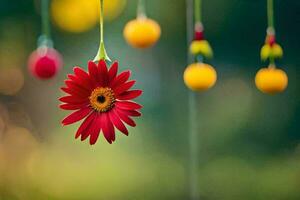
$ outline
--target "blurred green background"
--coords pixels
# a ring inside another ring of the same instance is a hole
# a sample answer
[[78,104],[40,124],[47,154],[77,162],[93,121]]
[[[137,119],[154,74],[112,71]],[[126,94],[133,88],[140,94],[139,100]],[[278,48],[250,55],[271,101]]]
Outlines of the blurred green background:
[[[114,60],[118,60],[122,70],[129,68],[133,71],[133,78],[138,81],[137,87],[144,90],[144,94],[137,101],[145,106],[142,110],[143,116],[137,120],[138,128],[131,129],[128,137],[118,133],[116,142],[110,146],[102,137],[94,147],[73,138],[78,124],[63,128],[59,121],[68,113],[58,108],[58,99],[63,93],[59,90],[67,73],[72,72],[72,67],[76,65],[86,68],[87,61],[95,56],[99,44],[98,26],[83,33],[71,33],[65,32],[53,25],[52,32],[55,48],[60,51],[64,58],[64,68],[54,79],[47,81],[36,80],[27,71],[27,57],[36,47],[36,42],[40,32],[40,19],[39,2],[30,0],[0,0],[0,192],[0,200],[23,200],[44,199],[63,200],[80,199],[120,200],[189,199],[188,168],[188,136],[188,91],[182,82],[182,74],[187,64],[186,5],[184,0],[147,0],[147,12],[150,17],[158,21],[162,29],[161,39],[153,48],[145,50],[134,49],[127,45],[122,36],[123,26],[136,15],[136,0],[129,0],[119,17],[105,22],[105,40],[109,56]],[[300,83],[299,70],[300,0],[275,0],[275,12],[277,39],[284,49],[284,57],[278,64],[289,75],[289,86],[284,93],[272,96],[264,95],[256,89],[254,82],[255,72],[268,64],[260,62],[259,51],[265,40],[266,20],[266,0],[203,0],[203,20],[205,27],[205,33],[214,50],[215,56],[210,62],[218,72],[218,82],[214,88],[197,96],[197,112],[199,152],[199,164],[198,173],[194,174],[199,180],[199,191],[203,200],[300,200]]]

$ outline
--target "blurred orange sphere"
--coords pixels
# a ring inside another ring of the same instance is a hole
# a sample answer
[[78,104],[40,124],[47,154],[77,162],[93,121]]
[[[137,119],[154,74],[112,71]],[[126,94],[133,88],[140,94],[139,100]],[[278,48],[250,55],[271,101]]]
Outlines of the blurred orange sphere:
[[14,95],[18,93],[22,88],[24,84],[24,75],[21,69],[17,67],[6,67],[4,68],[0,68],[0,93],[6,95]]
[[210,65],[203,63],[194,63],[190,65],[185,69],[183,78],[185,83],[188,88],[194,91],[203,91],[207,90],[215,85],[217,78],[217,74],[214,68]]
[[160,37],[161,33],[161,29],[158,23],[155,21],[151,19],[142,17],[137,17],[139,18],[130,21],[126,24],[123,33],[124,37],[128,44],[129,44],[134,47],[139,48],[146,48],[152,46],[157,42]]
[[288,84],[288,77],[284,71],[280,69],[276,69],[275,67],[270,67],[266,68],[263,68],[258,71],[255,78],[255,83],[258,89],[264,93],[273,94],[281,92],[285,90]]

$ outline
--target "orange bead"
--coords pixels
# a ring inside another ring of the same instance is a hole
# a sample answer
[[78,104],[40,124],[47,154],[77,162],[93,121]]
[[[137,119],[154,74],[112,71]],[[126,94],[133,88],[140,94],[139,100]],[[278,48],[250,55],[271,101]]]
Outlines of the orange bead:
[[210,65],[203,63],[193,63],[186,68],[184,74],[184,81],[187,87],[192,90],[197,91],[204,91],[209,89],[215,85],[217,78],[217,74],[214,68]]
[[161,33],[161,29],[159,25],[156,21],[153,20],[148,18],[144,18],[140,17],[140,18],[135,19],[128,22],[125,26],[123,33],[124,37],[128,44],[129,44],[134,47],[139,48],[146,48],[152,46],[157,42],[160,37]]
[[288,77],[284,71],[280,69],[277,69],[273,67],[268,67],[270,68],[263,68],[258,71],[255,78],[255,83],[258,89],[264,93],[273,94],[281,92],[285,90],[288,84]]

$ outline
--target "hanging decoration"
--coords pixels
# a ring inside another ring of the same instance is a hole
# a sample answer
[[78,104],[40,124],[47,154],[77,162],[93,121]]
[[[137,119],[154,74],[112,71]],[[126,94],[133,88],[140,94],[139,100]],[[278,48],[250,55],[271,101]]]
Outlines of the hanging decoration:
[[[97,24],[99,19],[99,15],[98,0],[52,0],[51,5],[51,15],[54,23],[60,30],[71,33],[82,33],[90,30],[94,28]],[[105,3],[104,11],[104,16],[106,20],[113,20],[119,16],[125,8],[127,1],[125,0],[111,0]]]
[[60,54],[53,47],[53,43],[51,39],[50,33],[49,10],[49,0],[42,0],[41,3],[42,25],[42,35],[39,37],[38,42],[38,48],[34,51],[31,54],[28,60],[28,68],[30,73],[35,77],[39,79],[49,79],[54,77],[61,68],[62,66],[62,58]]
[[84,120],[77,131],[75,138],[80,137],[82,141],[88,138],[91,145],[95,144],[99,136],[100,132],[102,132],[107,142],[111,143],[115,141],[115,127],[117,129],[126,135],[128,135],[128,131],[124,123],[125,123],[132,127],[137,126],[131,117],[141,116],[140,110],[142,106],[132,101],[143,93],[141,90],[131,89],[137,81],[129,80],[131,72],[129,70],[118,74],[118,62],[114,62],[108,70],[107,64],[110,60],[105,49],[103,37],[103,10],[104,0],[100,0],[100,43],[98,52],[94,60],[88,62],[88,73],[78,66],[73,69],[74,74],[69,74],[68,78],[65,82],[66,86],[61,88],[67,95],[58,99],[63,103],[59,107],[65,110],[75,110],[72,114],[63,119],[62,124],[67,125],[77,122],[84,119]]
[[138,4],[137,15],[136,19],[129,21],[125,26],[123,33],[125,39],[130,46],[137,48],[147,48],[152,46],[159,40],[161,33],[161,29],[158,23],[152,19],[148,18],[146,14],[145,4],[145,0],[139,0]]
[[215,70],[211,65],[204,63],[205,59],[209,59],[213,57],[213,52],[209,42],[205,39],[204,34],[204,30],[201,17],[201,0],[194,0],[194,22],[195,20],[194,29],[194,39],[191,43],[189,49],[190,52],[194,57],[195,62],[189,65],[185,70],[183,78],[185,83],[188,88],[194,91],[203,91],[207,90],[215,85],[217,78],[217,74]]
[[280,45],[276,43],[275,31],[274,24],[274,15],[273,0],[267,0],[267,4],[268,24],[267,33],[265,43],[261,49],[261,57],[262,61],[269,60],[269,65],[267,68],[263,68],[258,71],[255,78],[255,84],[259,90],[265,93],[271,94],[275,94],[281,92],[285,90],[288,84],[288,77],[284,71],[276,68],[275,60],[281,58],[283,55],[283,51]]

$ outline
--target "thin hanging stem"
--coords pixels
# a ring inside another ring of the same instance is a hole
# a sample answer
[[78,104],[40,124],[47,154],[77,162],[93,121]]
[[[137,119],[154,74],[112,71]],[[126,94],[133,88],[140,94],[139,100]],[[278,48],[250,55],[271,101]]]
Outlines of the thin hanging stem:
[[104,25],[103,14],[104,10],[103,6],[104,4],[104,0],[100,0],[100,24],[99,22],[100,26],[100,42],[98,52],[95,58],[94,57],[94,62],[98,61],[102,59],[110,61],[110,59],[107,54],[106,51],[104,43]]
[[138,0],[137,13],[137,17],[140,18],[145,18],[147,17],[146,12],[146,7],[145,0]]
[[[199,156],[198,153],[199,148],[198,144],[198,140],[197,123],[198,125],[197,116],[197,95],[194,91],[189,91],[188,102],[189,121],[188,128],[189,128],[188,133],[189,142],[188,163],[188,175],[189,197],[190,200],[199,200],[200,198],[199,192],[198,173]],[[187,43],[188,47],[193,37],[193,25],[194,27],[193,18],[193,9],[197,5],[194,5],[193,0],[186,0],[186,5],[187,9],[186,14]],[[187,64],[194,62],[193,57],[188,51],[187,56]],[[196,20],[196,13],[194,9],[195,18]]]
[[273,28],[274,28],[274,11],[273,0],[267,0],[267,7],[268,23],[268,27]]
[[41,0],[41,16],[42,32],[41,36],[38,39],[38,47],[53,47],[53,44],[51,39],[50,30],[49,12],[49,0]]
[[200,0],[194,0],[194,19],[196,24],[197,22],[200,23],[202,22],[202,18],[201,14],[202,8],[202,1]]
[[42,24],[42,34],[48,39],[50,39],[50,32],[49,15],[49,0],[42,0],[41,3],[41,8]]
[[100,0],[100,43],[103,43],[104,39],[103,38],[103,34],[104,30],[103,25],[104,21],[103,23],[103,11],[104,13],[103,4],[104,3],[103,0]]

